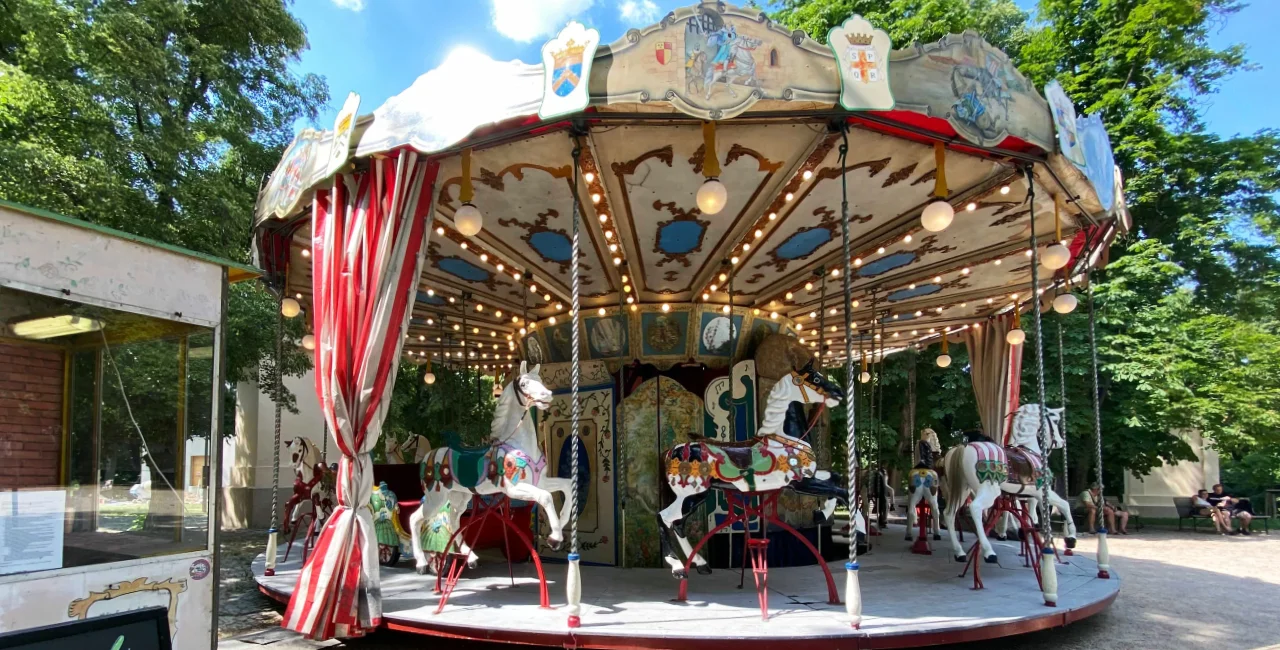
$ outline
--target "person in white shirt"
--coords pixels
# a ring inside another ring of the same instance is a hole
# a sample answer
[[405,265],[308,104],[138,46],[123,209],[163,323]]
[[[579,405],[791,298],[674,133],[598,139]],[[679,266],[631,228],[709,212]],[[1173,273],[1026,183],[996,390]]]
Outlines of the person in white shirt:
[[1230,530],[1229,520],[1226,514],[1220,509],[1216,507],[1208,501],[1208,490],[1201,489],[1191,498],[1193,511],[1197,515],[1210,517],[1213,521],[1218,532],[1224,535],[1229,534]]
[[[1124,535],[1128,535],[1127,524],[1129,517],[1129,513],[1123,510],[1119,511],[1109,504],[1104,504],[1100,492],[1100,486],[1095,482],[1086,490],[1079,495],[1079,501],[1086,510],[1086,515],[1089,532],[1096,533],[1095,525],[1098,509],[1102,509],[1108,530]],[[1115,527],[1117,518],[1119,519],[1119,528]]]

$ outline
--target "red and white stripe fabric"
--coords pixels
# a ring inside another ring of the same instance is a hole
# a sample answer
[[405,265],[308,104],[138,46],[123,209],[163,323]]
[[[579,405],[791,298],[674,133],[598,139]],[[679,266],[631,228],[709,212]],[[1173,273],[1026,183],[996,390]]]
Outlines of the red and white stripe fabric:
[[1024,344],[1007,346],[1008,352],[1008,368],[1006,376],[1007,385],[1005,391],[1007,397],[1006,408],[1007,415],[1002,422],[1003,426],[1002,434],[998,439],[1002,440],[1004,445],[1008,445],[1011,436],[1013,424],[1013,416],[1019,408],[1023,352]]
[[371,160],[369,170],[335,177],[333,190],[318,192],[313,202],[312,245],[316,389],[323,414],[341,455],[336,486],[338,503],[301,572],[282,625],[315,639],[360,636],[379,625],[382,616],[375,530],[368,504],[373,490],[371,453],[381,434],[430,231],[430,204],[437,166],[408,150]]

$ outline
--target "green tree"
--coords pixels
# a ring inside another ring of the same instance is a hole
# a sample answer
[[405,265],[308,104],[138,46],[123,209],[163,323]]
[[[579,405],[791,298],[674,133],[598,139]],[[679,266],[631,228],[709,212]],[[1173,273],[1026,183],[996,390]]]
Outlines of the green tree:
[[[249,262],[251,217],[259,186],[281,156],[298,120],[313,120],[328,98],[323,78],[297,74],[289,68],[307,46],[305,31],[281,0],[0,0],[0,198],[40,207],[240,262]],[[229,307],[228,366],[230,380],[255,380],[274,369],[275,299],[254,282],[232,288]],[[287,374],[305,371],[310,362],[291,344],[281,366]],[[288,324],[293,341],[302,335],[302,318]]]

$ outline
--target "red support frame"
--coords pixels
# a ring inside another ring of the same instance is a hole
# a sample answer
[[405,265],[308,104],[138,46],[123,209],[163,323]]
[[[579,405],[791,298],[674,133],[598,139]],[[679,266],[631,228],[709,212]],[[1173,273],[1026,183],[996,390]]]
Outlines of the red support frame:
[[[1001,517],[1007,513],[1014,517],[1021,535],[1021,545],[1019,556],[1024,557],[1024,566],[1029,566],[1033,569],[1038,584],[1043,585],[1038,550],[1044,547],[1039,531],[1031,521],[1026,501],[1007,494],[1001,494],[990,509],[984,522],[984,529],[988,538]],[[960,576],[964,577],[972,565],[974,572],[973,578],[975,590],[984,588],[980,574],[981,541],[976,539],[968,553],[969,557]]]
[[[828,589],[829,604],[842,604],[832,575],[821,555],[809,540],[777,517],[778,491],[760,493],[726,492],[728,503],[728,514],[722,522],[704,535],[694,546],[684,565],[684,576],[679,583],[677,601],[687,600],[689,570],[697,554],[715,534],[740,521],[743,525],[746,555],[743,559],[743,570],[750,559],[763,619],[768,621],[768,574],[767,551],[768,544],[767,531],[770,523],[788,532],[802,542],[814,557],[824,575]],[[750,523],[752,518],[761,520],[761,537],[751,538]]]
[[932,519],[933,513],[928,503],[924,498],[916,506],[916,518],[918,522],[918,533],[915,541],[910,549],[913,554],[928,555],[932,555],[932,550],[927,539],[929,532]]
[[[504,553],[507,558],[510,576],[514,586],[514,570],[512,565],[508,529],[514,533],[519,541],[528,549],[539,579],[540,608],[550,609],[548,587],[540,558],[527,532],[520,529],[512,520],[510,498],[504,494],[493,495],[492,501],[487,502],[479,495],[474,495],[471,502],[472,516],[452,534],[439,561],[435,591],[441,595],[435,613],[439,614],[445,607],[468,561],[468,555],[453,550],[456,542],[465,543],[469,548],[478,546],[485,521],[494,516],[504,524]],[[466,534],[470,531],[475,531],[469,542]]]

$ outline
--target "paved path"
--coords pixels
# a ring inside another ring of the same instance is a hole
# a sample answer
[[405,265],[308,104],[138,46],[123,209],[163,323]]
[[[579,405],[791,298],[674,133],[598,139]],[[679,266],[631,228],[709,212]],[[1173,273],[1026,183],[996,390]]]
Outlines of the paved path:
[[[997,648],[1015,650],[1038,648],[1134,650],[1140,648],[1258,648],[1280,643],[1280,535],[1225,538],[1209,534],[1147,529],[1140,535],[1113,537],[1110,544],[1114,569],[1124,576],[1124,588],[1116,602],[1104,613],[1068,627],[994,642],[956,646],[968,650]],[[280,606],[255,591],[248,563],[264,547],[264,532],[224,534],[224,610],[219,622],[222,633],[236,638],[222,641],[219,650],[295,650],[326,647],[376,650],[394,648],[440,647],[440,641],[420,636],[379,633],[376,638],[319,644],[300,640],[278,628]],[[1093,536],[1083,536],[1078,550],[1091,554],[1097,549]],[[482,644],[449,643],[449,648],[493,648]]]

